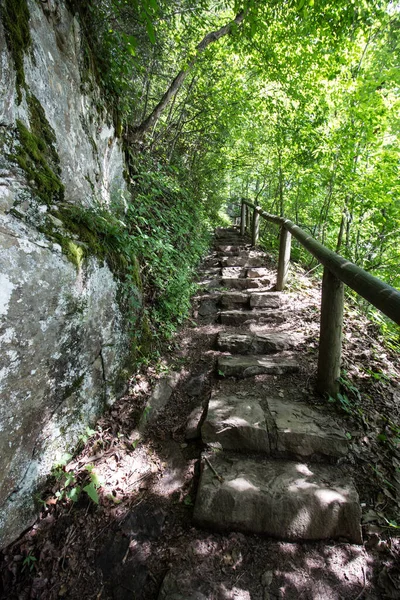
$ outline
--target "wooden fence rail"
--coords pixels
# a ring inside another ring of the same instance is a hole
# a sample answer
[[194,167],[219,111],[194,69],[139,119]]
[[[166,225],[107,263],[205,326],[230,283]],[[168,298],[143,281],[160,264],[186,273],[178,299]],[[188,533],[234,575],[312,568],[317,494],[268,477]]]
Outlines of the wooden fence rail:
[[249,215],[251,208],[253,214],[251,231],[253,247],[258,243],[260,217],[280,226],[280,240],[276,290],[280,291],[284,289],[286,283],[291,249],[291,236],[295,237],[324,267],[322,287],[320,331],[317,382],[317,388],[320,392],[335,396],[339,390],[338,379],[340,375],[344,290],[344,283],[400,326],[400,291],[392,287],[324,246],[290,220],[266,212],[246,199],[242,199],[241,222],[241,235],[250,230]]

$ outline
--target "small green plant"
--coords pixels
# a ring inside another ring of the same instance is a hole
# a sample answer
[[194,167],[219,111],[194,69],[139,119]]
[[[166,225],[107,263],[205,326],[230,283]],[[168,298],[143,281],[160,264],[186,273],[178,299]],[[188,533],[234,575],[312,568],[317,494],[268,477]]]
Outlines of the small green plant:
[[35,564],[37,561],[36,557],[32,554],[31,550],[25,558],[22,564],[22,572],[26,569],[28,569],[31,573],[35,567]]
[[346,376],[345,371],[342,376],[338,380],[341,385],[341,392],[338,393],[336,397],[329,396],[328,402],[335,404],[344,412],[348,415],[360,421],[365,425],[367,424],[365,418],[364,412],[361,407],[362,403],[361,395],[359,390]]
[[72,471],[66,471],[62,466],[58,465],[53,468],[52,474],[59,483],[59,488],[55,494],[57,501],[61,501],[65,499],[69,500],[75,503],[80,499],[82,491],[96,504],[99,504],[99,499],[98,490],[104,483],[94,470],[93,465],[85,465],[85,471],[89,474],[89,479],[80,473],[76,474]]

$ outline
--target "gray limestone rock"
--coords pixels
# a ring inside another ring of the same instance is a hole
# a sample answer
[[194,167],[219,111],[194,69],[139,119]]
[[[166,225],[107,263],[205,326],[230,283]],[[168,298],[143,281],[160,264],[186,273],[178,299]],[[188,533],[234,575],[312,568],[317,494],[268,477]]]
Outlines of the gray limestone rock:
[[231,310],[229,311],[221,311],[219,318],[221,323],[225,325],[244,325],[253,322],[261,324],[276,323],[281,323],[286,321],[287,317],[286,313],[282,311],[272,310]]
[[248,268],[247,270],[247,274],[246,274],[248,278],[255,278],[266,277],[268,276],[270,271],[266,268],[258,268],[252,267],[254,268]]
[[223,267],[234,267],[253,268],[262,267],[265,263],[265,257],[261,256],[252,256],[245,255],[241,256],[232,256],[223,258],[221,261]]
[[237,256],[246,256],[247,253],[246,248],[240,245],[234,244],[236,245],[230,245],[224,244],[226,245],[220,245],[217,247],[217,251],[226,255]]
[[217,305],[219,301],[219,296],[215,296],[213,297],[208,297],[201,299],[199,308],[197,313],[201,316],[209,316],[214,315],[218,313],[218,309]]
[[222,277],[223,279],[228,278],[244,278],[246,275],[246,269],[239,267],[224,267],[226,268],[222,268]]
[[248,292],[238,292],[232,291],[234,292],[226,292],[222,294],[220,300],[220,304],[223,308],[227,309],[232,308],[236,308],[239,306],[246,306],[249,302],[249,297],[250,297]]
[[198,525],[222,531],[233,530],[256,533],[293,541],[344,538],[353,543],[362,544],[360,521],[361,513],[358,495],[351,481],[342,475],[336,467],[316,465],[309,466],[305,464],[282,460],[245,458],[232,455],[210,454],[207,462],[203,459],[202,470],[194,512],[194,520]]
[[137,429],[140,433],[144,431],[147,425],[154,420],[167,403],[179,381],[180,377],[180,373],[172,372],[170,374],[160,379],[156,384],[152,394],[143,412]]
[[279,375],[285,373],[298,371],[299,366],[293,356],[256,356],[250,355],[248,356],[220,356],[218,359],[218,371],[225,377],[231,377],[244,378],[261,374],[275,374]]
[[185,392],[190,396],[198,396],[202,394],[204,390],[207,383],[207,373],[201,373],[201,374],[194,376],[189,380],[185,386]]
[[301,402],[292,402],[277,398],[267,398],[268,405],[275,428],[275,448],[278,454],[285,453],[299,457],[309,457],[316,455],[338,458],[346,455],[348,451],[348,441],[344,432],[332,419]]
[[211,596],[206,589],[207,585],[204,581],[197,578],[191,573],[184,572],[180,570],[176,573],[170,570],[167,574],[164,579],[158,596],[158,600],[211,600]]
[[256,279],[240,278],[228,277],[230,278],[222,278],[222,286],[229,289],[233,289],[244,290],[261,288],[270,284],[270,280],[265,278]]
[[188,418],[186,426],[185,435],[185,439],[189,441],[195,440],[201,438],[201,427],[205,417],[206,412],[206,408],[201,404],[195,406],[192,410]]
[[[36,195],[23,170],[12,161],[16,146],[16,119],[32,131],[32,125],[27,103],[27,92],[41,106],[45,118],[54,134],[66,204],[90,207],[97,203],[106,209],[112,201],[123,204],[126,191],[122,142],[115,134],[110,116],[98,113],[99,98],[97,84],[88,80],[84,94],[81,76],[81,40],[79,23],[68,10],[65,2],[45,3],[57,7],[57,19],[47,17],[44,4],[27,0],[32,47],[24,56],[25,81],[22,102],[17,101],[14,63],[6,44],[3,26],[0,19],[0,120],[2,124],[0,159],[0,429],[0,548],[9,543],[34,521],[36,512],[33,495],[50,472],[55,462],[78,442],[79,437],[123,391],[123,386],[129,375],[124,369],[131,351],[130,326],[118,303],[120,292],[118,282],[104,261],[91,257],[75,265],[65,257],[60,245],[49,240],[42,231],[49,226],[57,229],[61,237],[66,236],[59,219],[49,214],[50,195],[46,202]],[[136,300],[138,317],[141,310],[141,297],[138,291]]]
[[286,299],[285,294],[278,292],[265,292],[261,293],[252,293],[250,296],[250,308],[256,307],[271,308],[280,308],[284,304]]
[[290,334],[280,333],[243,334],[242,334],[221,332],[218,336],[217,341],[218,348],[222,351],[239,354],[272,354],[286,350],[292,346],[292,338]]
[[250,397],[246,399],[232,394],[226,395],[220,392],[215,392],[209,402],[207,414],[201,429],[202,438],[205,443],[218,443],[225,450],[261,452],[269,455],[270,449],[268,433],[264,413],[257,399]]

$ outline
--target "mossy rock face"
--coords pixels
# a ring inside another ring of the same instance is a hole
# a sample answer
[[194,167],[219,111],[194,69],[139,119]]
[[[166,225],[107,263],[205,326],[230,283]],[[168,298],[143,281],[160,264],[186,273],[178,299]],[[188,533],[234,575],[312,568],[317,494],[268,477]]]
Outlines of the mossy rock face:
[[17,164],[25,172],[27,179],[33,190],[40,200],[49,205],[58,200],[62,200],[64,195],[64,187],[60,178],[61,172],[58,154],[55,146],[56,138],[54,131],[46,118],[45,112],[36,97],[32,94],[27,94],[27,100],[29,112],[30,130],[20,119],[16,121],[17,142],[13,153],[8,155],[9,159]]
[[24,54],[28,51],[31,45],[31,38],[29,24],[30,15],[26,0],[5,0],[2,15],[2,20],[4,27],[7,46],[12,56],[16,72],[16,83],[18,104],[22,99],[22,89],[25,88],[25,77],[23,61]]

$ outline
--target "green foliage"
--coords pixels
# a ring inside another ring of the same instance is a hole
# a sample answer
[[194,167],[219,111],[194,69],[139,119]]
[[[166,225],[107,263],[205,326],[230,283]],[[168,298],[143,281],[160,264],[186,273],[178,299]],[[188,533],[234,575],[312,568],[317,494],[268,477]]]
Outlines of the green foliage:
[[328,399],[329,402],[335,404],[344,412],[358,421],[363,425],[366,425],[365,416],[362,407],[362,398],[359,389],[346,377],[346,373],[344,371],[342,375],[338,380],[341,387],[341,392],[334,398],[330,396]]
[[33,571],[36,565],[37,559],[32,553],[32,551],[30,551],[24,559],[22,565],[22,572],[26,569],[27,569],[31,572]]
[[45,203],[49,205],[56,201],[62,200],[64,193],[64,187],[60,178],[59,158],[55,147],[56,141],[54,132],[47,120],[43,109],[36,97],[32,94],[27,94],[27,99],[29,114],[30,129],[28,129],[22,121],[17,119],[17,141],[13,154],[8,155],[10,159],[16,162],[24,171],[37,196]]
[[193,270],[206,248],[209,241],[209,232],[202,208],[194,203],[190,188],[180,181],[179,174],[176,170],[158,163],[138,161],[132,156],[131,177],[132,203],[128,203],[126,216],[131,240],[141,265],[141,274],[143,282],[143,293],[148,310],[149,322],[154,340],[172,335],[177,324],[181,323],[188,313],[191,295],[195,290],[192,280]]
[[2,21],[4,26],[6,42],[13,59],[16,73],[16,83],[18,104],[22,101],[22,94],[21,89],[25,88],[25,77],[23,61],[24,55],[29,49],[31,45],[31,39],[29,25],[30,14],[27,4],[27,0],[5,0],[2,12]]
[[93,465],[86,465],[84,473],[75,473],[72,471],[65,471],[64,465],[57,464],[53,467],[52,474],[58,484],[58,489],[55,494],[56,499],[60,502],[64,500],[70,501],[74,503],[78,502],[83,491],[89,497],[92,502],[99,505],[99,500],[98,489],[103,485],[103,481],[93,469]]

